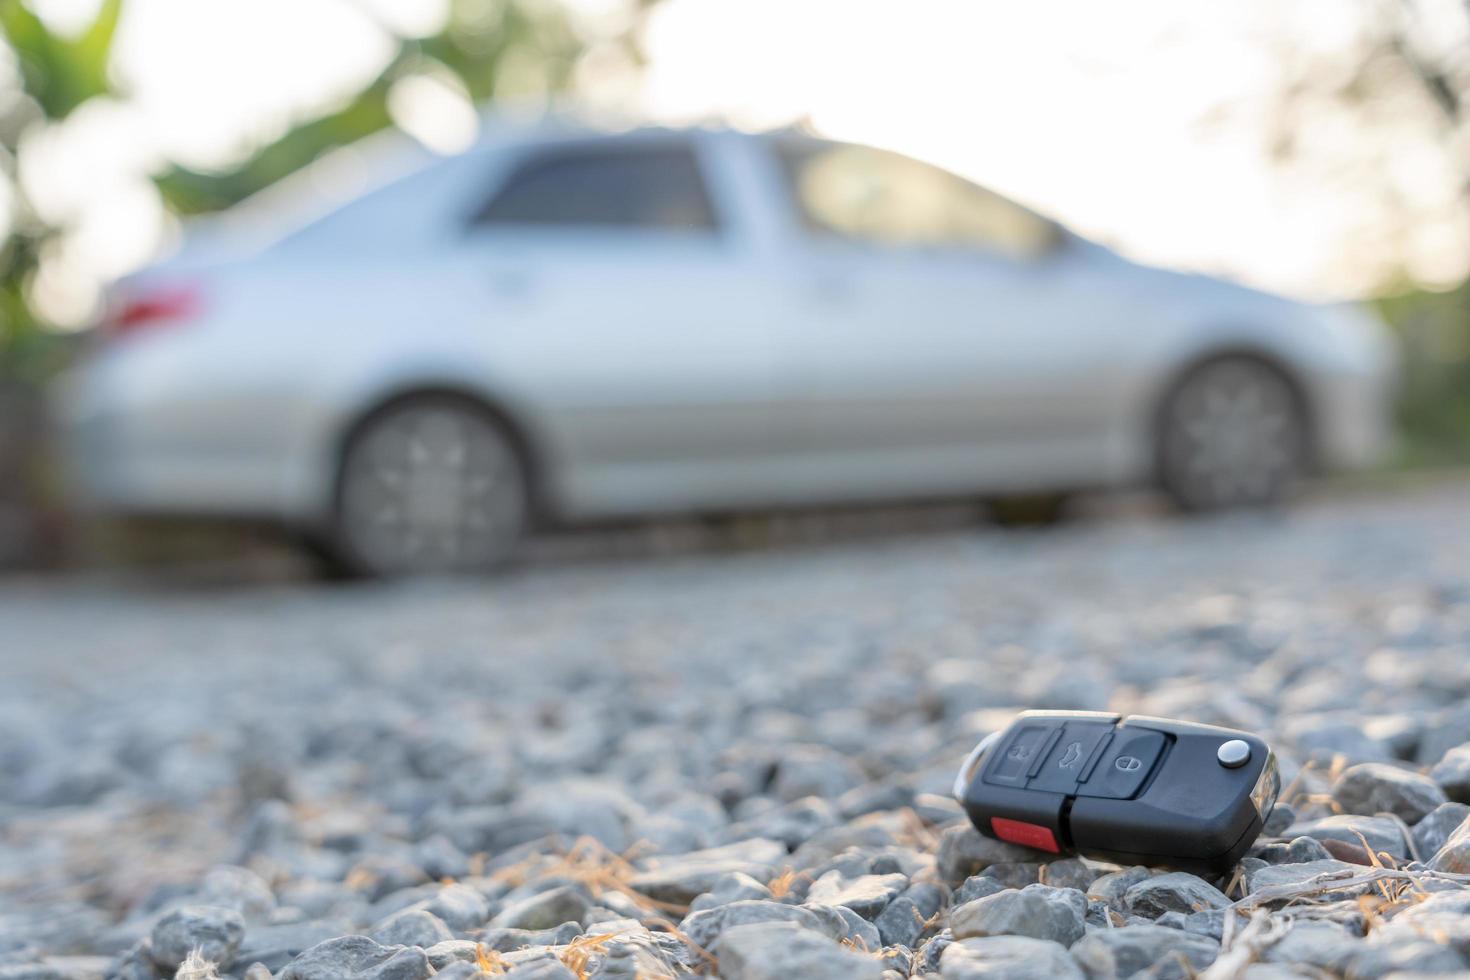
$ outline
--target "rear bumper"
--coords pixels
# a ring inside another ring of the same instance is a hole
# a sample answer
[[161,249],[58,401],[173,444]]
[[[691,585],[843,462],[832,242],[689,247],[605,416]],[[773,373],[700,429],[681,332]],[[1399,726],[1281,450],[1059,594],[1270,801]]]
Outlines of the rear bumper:
[[52,414],[56,420],[70,504],[86,512],[123,516],[207,517],[298,523],[285,492],[292,466],[288,442],[277,433],[262,437],[260,426],[222,424],[220,400],[207,394],[157,394],[136,386],[125,386],[104,360],[86,364],[64,377],[52,392]]

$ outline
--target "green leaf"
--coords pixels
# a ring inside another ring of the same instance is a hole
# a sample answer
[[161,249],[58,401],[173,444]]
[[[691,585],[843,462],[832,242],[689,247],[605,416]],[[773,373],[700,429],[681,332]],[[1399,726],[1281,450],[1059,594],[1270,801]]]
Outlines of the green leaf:
[[68,39],[51,31],[39,17],[19,0],[0,0],[0,29],[17,55],[25,88],[49,118],[62,119],[89,98],[109,92],[108,67],[113,39],[121,10],[121,0],[104,0],[94,20],[77,39]]

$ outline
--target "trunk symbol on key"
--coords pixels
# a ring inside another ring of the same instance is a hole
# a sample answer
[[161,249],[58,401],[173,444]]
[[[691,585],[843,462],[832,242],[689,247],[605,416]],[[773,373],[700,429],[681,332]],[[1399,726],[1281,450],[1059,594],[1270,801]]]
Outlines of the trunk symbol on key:
[[1119,756],[1115,761],[1115,768],[1124,772],[1132,772],[1138,770],[1142,764],[1140,759],[1130,756]]
[[1068,745],[1063,756],[1061,758],[1058,763],[1059,768],[1074,768],[1080,764],[1082,754],[1080,741],[1074,741]]

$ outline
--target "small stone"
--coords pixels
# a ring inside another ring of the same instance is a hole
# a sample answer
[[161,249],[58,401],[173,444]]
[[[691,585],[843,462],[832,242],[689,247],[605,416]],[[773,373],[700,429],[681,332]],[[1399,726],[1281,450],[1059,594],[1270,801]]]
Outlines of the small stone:
[[198,949],[205,959],[215,964],[227,964],[232,961],[245,934],[245,921],[237,910],[220,906],[189,906],[167,913],[153,928],[150,939],[152,960],[163,970],[176,971],[192,950]]
[[708,950],[726,929],[744,925],[772,922],[786,922],[827,934],[835,940],[846,935],[846,924],[838,917],[829,918],[810,908],[773,902],[749,900],[739,901],[709,909],[690,913],[680,924],[680,930],[699,946]]
[[830,802],[819,797],[809,796],[765,812],[737,829],[742,834],[781,841],[786,847],[794,849],[821,831],[838,825],[840,821],[836,807]]
[[696,897],[690,906],[690,911],[697,911],[742,900],[769,900],[772,896],[768,887],[750,876],[742,872],[733,872],[719,878],[711,890]]
[[260,962],[269,970],[279,970],[305,951],[327,940],[341,936],[352,931],[348,923],[329,921],[314,921],[302,923],[292,923],[270,926],[253,926],[248,928],[237,955],[237,962]]
[[1141,973],[1153,980],[1186,980],[1213,962],[1219,951],[1219,944],[1207,937],[1149,923],[1131,925],[1120,928],[1095,930],[1076,942],[1071,949],[1072,956],[1089,978],[1130,977]]
[[1412,827],[1412,835],[1421,860],[1428,860],[1445,844],[1452,833],[1470,817],[1470,805],[1458,802],[1448,802],[1438,807]]
[[941,878],[952,888],[996,863],[1018,863],[1036,858],[1039,853],[1031,849],[981,836],[971,825],[948,827],[941,836],[936,859]]
[[418,902],[415,906],[438,917],[452,930],[463,932],[480,927],[486,923],[490,910],[486,898],[477,890],[467,885],[455,883],[441,887],[431,898]]
[[966,939],[947,945],[940,958],[943,980],[1083,980],[1083,973],[1064,946],[1052,941],[1021,936],[992,936]]
[[414,846],[414,857],[430,879],[461,878],[470,872],[470,859],[443,834],[434,834]]
[[578,888],[565,884],[527,897],[510,905],[495,916],[489,923],[490,927],[532,930],[547,929],[571,920],[580,920],[591,904],[584,893]]
[[438,971],[456,962],[474,962],[477,957],[479,943],[471,940],[450,939],[426,948],[425,951],[431,965]]
[[1227,909],[1212,909],[1189,914],[1184,917],[1183,926],[1185,931],[1210,937],[1219,942],[1223,936],[1226,919],[1234,913]]
[[1443,845],[1433,856],[1429,863],[1431,868],[1437,871],[1461,874],[1470,874],[1470,820],[1467,820],[1451,833]]
[[47,956],[34,963],[10,963],[0,958],[0,980],[102,980],[111,976],[112,959],[108,957],[78,956]]
[[1333,787],[1333,797],[1346,813],[1372,815],[1384,812],[1392,813],[1411,824],[1417,822],[1446,800],[1445,793],[1432,778],[1384,763],[1368,762],[1352,766],[1344,771]]
[[1331,856],[1321,842],[1314,838],[1302,836],[1287,842],[1279,842],[1266,845],[1255,850],[1252,856],[1269,864],[1279,865],[1286,864],[1299,864],[1313,861],[1329,859]]
[[883,969],[878,960],[843,947],[829,937],[790,922],[768,922],[734,926],[723,933],[713,950],[719,959],[720,977],[728,980],[882,980]]
[[1040,883],[1041,869],[1045,866],[1035,862],[1000,862],[991,865],[981,872],[982,876],[994,879],[1007,888],[1019,889],[1031,884]]
[[1430,770],[1430,776],[1442,789],[1449,800],[1464,804],[1470,804],[1470,743],[1464,743],[1449,750]]
[[979,898],[998,893],[1005,890],[1006,886],[995,878],[987,877],[982,874],[970,877],[957,889],[953,893],[951,899],[952,906],[957,907]]
[[480,942],[488,948],[500,952],[506,952],[527,947],[554,946],[565,945],[582,934],[582,929],[579,923],[573,921],[564,923],[554,928],[542,930],[529,930],[517,928],[487,928],[480,935]]
[[368,934],[375,941],[386,946],[401,945],[428,948],[454,938],[453,934],[444,921],[431,913],[420,909],[410,908],[391,915],[375,925]]
[[848,791],[864,783],[866,778],[860,767],[847,755],[822,745],[796,744],[787,747],[781,754],[772,786],[773,795],[785,802],[793,802],[808,796],[835,801]]
[[879,961],[884,970],[884,980],[891,980],[890,974],[896,975],[899,980],[904,980],[912,975],[914,957],[912,951],[902,946],[890,946],[884,948],[879,955]]
[[1458,706],[1450,709],[1436,717],[1427,728],[1419,745],[1417,761],[1424,765],[1434,765],[1453,749],[1470,741],[1470,704],[1461,702]]
[[505,974],[505,980],[578,980],[575,974],[564,964],[549,954],[518,965]]
[[1114,910],[1120,912],[1125,911],[1124,898],[1127,891],[1136,884],[1151,877],[1152,873],[1147,867],[1136,866],[1103,875],[1094,880],[1086,891],[1088,897],[1101,900]]
[[1280,837],[1296,820],[1295,811],[1287,804],[1278,802],[1273,808],[1263,825],[1262,834],[1271,837]]
[[1298,716],[1287,721],[1282,729],[1286,739],[1313,760],[1330,764],[1335,757],[1342,756],[1352,762],[1377,761],[1390,762],[1392,754],[1384,743],[1365,734],[1359,721],[1346,719],[1334,713]]
[[[1298,864],[1268,865],[1247,874],[1247,891],[1254,895],[1272,888],[1288,885],[1297,885],[1322,875],[1332,875],[1336,877],[1348,877],[1361,873],[1361,866],[1333,859],[1327,859]],[[1367,884],[1348,889],[1335,890],[1334,894],[1344,897],[1352,897],[1367,891]]]
[[1040,883],[1056,887],[1071,888],[1086,891],[1097,878],[1101,876],[1104,872],[1077,858],[1068,858],[1050,862],[1042,865],[1039,875]]
[[1405,944],[1427,939],[1451,947],[1463,957],[1470,958],[1470,890],[1457,889],[1432,894],[1423,901],[1402,910],[1380,925],[1373,932],[1373,941],[1390,945]]
[[246,868],[222,864],[212,869],[205,875],[198,893],[199,904],[232,908],[241,913],[247,924],[267,922],[276,907],[276,899],[268,883],[256,873]]
[[1309,836],[1321,841],[1336,840],[1361,847],[1360,834],[1375,851],[1386,852],[1397,860],[1408,858],[1407,846],[1399,823],[1392,818],[1349,814],[1340,814],[1321,818],[1307,823],[1294,825],[1289,832],[1294,836]]
[[[351,868],[345,879],[355,888],[365,893],[368,900],[377,901],[395,892],[428,882],[428,876],[417,863],[404,859],[386,855],[370,855]],[[272,804],[281,801],[267,801]]]
[[938,884],[920,883],[912,886],[892,901],[874,921],[885,946],[899,945],[910,948],[914,947],[932,919],[943,906],[945,897],[943,889]]
[[822,921],[820,931],[859,949],[868,950],[877,950],[882,946],[881,936],[875,925],[845,906],[812,904],[808,904],[803,907],[817,914]]
[[680,904],[691,903],[698,895],[711,891],[724,876],[738,872],[760,881],[769,881],[788,857],[786,847],[779,841],[756,838],[726,846],[691,852],[669,859],[650,859],[650,866],[629,879],[628,886],[655,900]]
[[1020,890],[1009,890],[973,901],[954,909],[951,914],[951,927],[957,939],[1003,935],[1018,935],[1050,940],[1068,947],[1085,933],[1084,919],[1087,909],[1086,899],[1080,891],[1035,884]]
[[472,962],[465,962],[461,961],[452,963],[434,973],[435,980],[483,980],[485,975],[478,965]]
[[433,970],[423,949],[409,947],[385,947],[364,936],[343,936],[314,946],[304,952],[285,967],[276,980],[422,980],[432,975]]
[[1361,945],[1359,939],[1345,927],[1329,921],[1295,921],[1283,937],[1264,951],[1264,959],[1269,962],[1306,964],[1339,973]]
[[835,870],[823,875],[813,883],[806,896],[807,902],[816,904],[839,905],[850,909],[867,920],[875,919],[894,898],[908,887],[908,879],[904,874],[866,875],[850,878]]
[[1187,913],[1224,908],[1230,904],[1230,900],[1216,888],[1197,876],[1182,872],[1171,872],[1140,881],[1127,890],[1123,899],[1124,908],[1134,914],[1153,917],[1169,911]]
[[1343,974],[1356,980],[1377,980],[1402,971],[1428,975],[1463,974],[1470,966],[1465,957],[1454,949],[1428,938],[1396,942],[1391,944],[1379,942],[1359,943],[1355,951],[1344,963]]

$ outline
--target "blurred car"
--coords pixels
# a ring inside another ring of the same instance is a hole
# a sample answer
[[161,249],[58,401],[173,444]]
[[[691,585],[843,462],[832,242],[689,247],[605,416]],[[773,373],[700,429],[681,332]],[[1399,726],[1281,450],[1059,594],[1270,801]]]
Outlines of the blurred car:
[[954,174],[892,152],[787,133],[649,129],[614,134],[553,122],[490,135],[463,155],[427,161],[247,256],[211,264],[192,249],[121,284],[101,348],[67,380],[62,409],[85,497],[107,512],[264,518],[285,526],[347,568],[370,575],[454,571],[494,566],[539,522],[917,496],[1002,496],[1153,483],[1190,511],[1271,503],[1312,467],[1367,464],[1383,447],[1391,353],[1378,323],[1353,308],[1307,306],[1214,279],[1140,266]]

